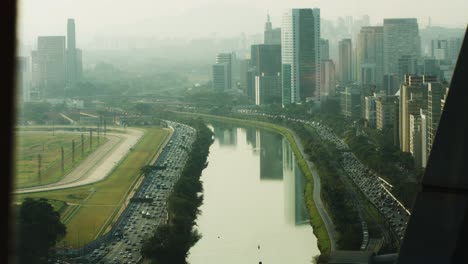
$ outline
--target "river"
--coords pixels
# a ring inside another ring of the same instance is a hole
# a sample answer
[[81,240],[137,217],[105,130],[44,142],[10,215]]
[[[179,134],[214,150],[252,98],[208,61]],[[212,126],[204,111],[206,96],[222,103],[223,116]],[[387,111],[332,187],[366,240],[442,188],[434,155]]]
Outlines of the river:
[[303,195],[304,185],[304,178],[297,164],[289,143],[282,135],[261,129],[249,128],[241,128],[236,126],[215,124],[210,126],[215,135],[215,141],[211,147],[208,159],[209,164],[202,174],[204,202],[200,208],[201,212],[197,220],[198,230],[203,236],[189,252],[188,262],[192,264],[242,264],[246,263],[279,264],[293,264],[312,263],[313,257],[320,254],[315,236],[309,223]]

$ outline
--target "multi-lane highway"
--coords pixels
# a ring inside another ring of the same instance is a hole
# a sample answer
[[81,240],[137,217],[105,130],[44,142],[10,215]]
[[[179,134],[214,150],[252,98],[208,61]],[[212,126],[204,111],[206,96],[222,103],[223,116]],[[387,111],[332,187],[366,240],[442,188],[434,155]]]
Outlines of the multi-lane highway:
[[145,177],[119,220],[110,232],[110,238],[104,243],[94,245],[95,249],[75,261],[84,261],[88,263],[138,263],[142,257],[140,252],[144,239],[150,237],[154,232],[158,225],[167,221],[167,210],[166,201],[174,185],[180,177],[183,168],[187,160],[191,146],[194,141],[196,136],[196,131],[192,128],[178,123],[167,121],[168,125],[174,129],[171,139],[156,162],[153,166],[154,170]]

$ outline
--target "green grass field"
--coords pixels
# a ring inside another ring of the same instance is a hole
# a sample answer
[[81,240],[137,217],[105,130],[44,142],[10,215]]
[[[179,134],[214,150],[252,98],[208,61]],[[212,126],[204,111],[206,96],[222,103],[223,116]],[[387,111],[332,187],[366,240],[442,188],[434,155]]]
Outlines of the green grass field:
[[[52,183],[56,182],[78,165],[84,159],[101,145],[108,140],[101,136],[98,143],[97,136],[93,136],[91,151],[90,152],[89,135],[84,134],[83,157],[81,155],[81,135],[77,134],[62,133],[58,132],[53,133],[35,132],[21,133],[17,133],[16,154],[16,161],[15,188],[22,188]],[[62,173],[61,162],[61,145],[64,149],[64,170]],[[73,163],[72,150],[72,141],[75,140],[75,158]],[[41,172],[39,176],[39,154],[41,159]]]
[[121,207],[127,195],[139,177],[141,167],[150,162],[168,134],[168,130],[164,130],[160,128],[147,128],[143,137],[137,145],[106,179],[100,182],[75,188],[66,189],[54,191],[20,195],[14,198],[21,202],[25,197],[40,198],[44,198],[67,202],[68,206],[63,212],[61,216],[67,227],[67,235],[58,245],[75,248],[82,246],[98,237],[113,220],[113,218]]

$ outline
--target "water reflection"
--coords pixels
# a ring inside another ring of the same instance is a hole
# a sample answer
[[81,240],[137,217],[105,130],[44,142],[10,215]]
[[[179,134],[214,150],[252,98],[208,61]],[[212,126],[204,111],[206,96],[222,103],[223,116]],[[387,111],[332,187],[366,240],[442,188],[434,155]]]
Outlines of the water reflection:
[[212,130],[215,134],[215,142],[210,148],[209,163],[202,176],[204,195],[204,202],[197,220],[198,229],[202,236],[201,240],[191,249],[188,260],[190,264],[241,263],[267,263],[271,264],[290,263],[310,263],[313,256],[319,253],[311,226],[306,223],[308,219],[303,200],[304,181],[288,143],[281,135],[253,128],[241,128],[224,125],[213,124]]
[[266,131],[260,130],[260,180],[279,180],[283,179],[283,168],[282,161],[283,157],[282,140],[282,136],[278,134]]
[[223,146],[236,146],[237,144],[237,129],[236,127],[217,125],[218,126],[214,126],[214,133],[215,139],[217,139],[219,144]]
[[296,161],[296,159],[288,141],[283,137],[281,141],[282,142],[283,160],[283,175],[285,195],[285,216],[288,221],[298,225],[304,224],[309,222],[309,217],[306,209],[304,196],[305,180],[301,171]]

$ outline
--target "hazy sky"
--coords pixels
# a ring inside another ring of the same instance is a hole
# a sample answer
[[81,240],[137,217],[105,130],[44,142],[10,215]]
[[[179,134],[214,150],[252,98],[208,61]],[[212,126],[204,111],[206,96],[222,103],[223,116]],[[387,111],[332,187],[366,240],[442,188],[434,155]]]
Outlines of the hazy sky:
[[22,43],[34,44],[38,35],[66,35],[66,18],[75,18],[78,45],[86,43],[99,36],[130,36],[175,37],[191,38],[204,37],[214,34],[221,36],[230,36],[239,35],[242,31],[247,34],[262,33],[267,9],[270,13],[274,27],[279,27],[283,11],[288,8],[320,8],[322,18],[329,19],[350,15],[357,16],[368,14],[372,24],[382,23],[383,17],[416,17],[422,26],[427,25],[427,18],[431,16],[433,25],[440,25],[452,27],[464,27],[468,22],[468,0],[447,0],[443,1],[421,0],[321,0],[317,1],[309,0],[286,0],[282,1],[252,0],[19,0],[19,38]]

